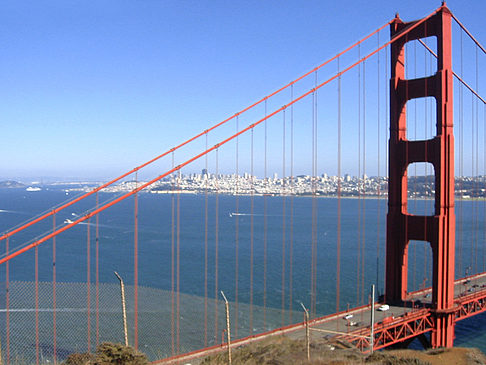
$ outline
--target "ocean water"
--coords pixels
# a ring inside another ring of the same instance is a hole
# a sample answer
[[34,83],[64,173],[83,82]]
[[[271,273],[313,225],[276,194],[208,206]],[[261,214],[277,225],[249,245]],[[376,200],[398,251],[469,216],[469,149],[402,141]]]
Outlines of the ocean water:
[[[221,289],[231,302],[232,336],[236,338],[302,321],[300,302],[313,311],[314,316],[324,315],[368,302],[369,288],[375,283],[379,293],[383,293],[387,199],[335,199],[331,198],[148,194],[142,193],[102,212],[98,217],[79,225],[40,245],[37,250],[33,249],[11,260],[8,269],[10,288],[10,325],[11,355],[32,359],[36,350],[35,325],[35,277],[37,273],[40,284],[38,308],[44,309],[39,316],[40,350],[45,358],[52,357],[53,313],[53,276],[55,267],[57,324],[57,356],[62,357],[73,351],[92,350],[98,340],[121,341],[118,283],[114,270],[122,276],[127,286],[130,343],[134,341],[134,284],[137,271],[139,316],[138,331],[140,348],[154,359],[219,343],[225,326]],[[456,206],[456,277],[485,271],[485,201],[457,201]],[[22,189],[0,189],[0,231],[4,231],[72,197],[59,187],[29,193]],[[114,194],[100,193],[98,197],[56,214],[55,219],[30,229],[9,240],[9,252],[24,246],[33,238],[80,216],[87,210],[114,198]],[[431,285],[431,250],[424,242],[412,242],[409,251],[409,291]],[[486,353],[486,316],[482,315],[460,322],[456,327],[456,345],[480,347]],[[7,269],[5,263],[0,269],[0,308],[1,338],[4,355],[6,342],[5,287]],[[427,200],[411,201],[408,208],[418,214],[431,211],[434,203]],[[339,303],[336,303],[338,241],[340,268]],[[138,225],[135,225],[135,205],[138,213]],[[6,245],[2,244],[0,254],[6,254]],[[312,251],[316,255],[313,266]]]

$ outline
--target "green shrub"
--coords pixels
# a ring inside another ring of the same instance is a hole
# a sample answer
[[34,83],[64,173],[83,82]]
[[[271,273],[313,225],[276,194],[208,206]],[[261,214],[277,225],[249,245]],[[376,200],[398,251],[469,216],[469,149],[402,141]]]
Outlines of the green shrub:
[[99,345],[96,352],[95,363],[97,365],[117,364],[134,365],[144,365],[148,364],[148,361],[146,355],[140,352],[129,346],[128,347],[121,344],[115,343],[110,343],[106,342]]
[[105,365],[112,364],[135,365],[145,365],[149,364],[146,355],[129,346],[128,347],[118,343],[111,343],[107,342],[101,344],[98,346],[95,354],[85,353],[76,353],[69,355],[67,359],[63,363],[63,365]]
[[72,355],[71,353],[63,363],[65,365],[89,365],[94,364],[95,356],[95,355],[87,353],[73,353]]

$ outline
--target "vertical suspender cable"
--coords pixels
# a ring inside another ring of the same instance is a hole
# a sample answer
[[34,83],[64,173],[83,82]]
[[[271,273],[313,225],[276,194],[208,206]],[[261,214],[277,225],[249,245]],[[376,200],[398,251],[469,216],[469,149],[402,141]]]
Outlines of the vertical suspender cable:
[[249,334],[252,335],[253,331],[253,292],[254,270],[254,211],[254,130],[252,127],[251,132],[251,140],[250,163],[250,195],[251,193],[250,202],[250,309],[249,330]]
[[[479,108],[478,99],[474,97],[475,103],[475,110],[476,134],[476,166],[475,185],[476,195],[479,191],[479,134]],[[476,247],[475,264],[475,273],[479,272],[478,266],[479,246],[478,248],[479,234],[479,195],[475,196],[475,243]],[[476,91],[479,92],[479,76],[478,53],[478,48],[476,45]]]
[[[385,81],[386,79],[385,86],[386,84],[385,91],[386,96],[385,109],[385,116],[384,120],[385,126],[384,130],[386,131],[390,123],[389,124],[390,113],[389,106],[390,88],[389,75],[388,71],[390,67],[388,57],[389,49],[388,45],[385,49]],[[386,168],[384,172],[388,182],[389,172],[388,168],[389,164],[389,157],[388,153],[389,149],[389,141],[387,133],[385,133],[385,152],[386,150],[385,157],[385,164]]]
[[312,107],[311,136],[311,191],[312,195],[311,216],[311,276],[310,280],[311,288],[310,287],[311,300],[310,307],[311,317],[313,317],[315,312],[314,301],[315,303],[314,280],[314,270],[315,244],[315,233],[314,228],[315,224],[314,219],[315,219],[314,212],[314,197],[315,193],[314,174],[314,132],[315,117],[314,115],[315,111],[314,107],[315,91],[312,94],[312,101],[311,109]]
[[[290,198],[290,210],[289,214],[290,216],[289,257],[289,320],[292,324],[293,296],[293,226],[294,222],[293,218],[294,212],[294,193],[293,188],[294,172],[293,168],[294,160],[294,136],[293,132],[294,128],[293,123],[294,111],[294,107],[292,103],[290,111],[290,184],[289,188]],[[293,84],[291,87],[291,101],[293,101]]]
[[[471,176],[474,177],[475,173],[475,159],[474,146],[475,138],[474,133],[475,135],[474,112],[474,96],[471,92]],[[475,217],[474,210],[475,204],[475,200],[473,197],[472,204],[472,220],[471,224],[472,228],[471,243],[471,259],[470,264],[471,270],[470,274],[476,273],[475,267],[474,262],[475,264],[476,248],[474,227],[475,229]]]
[[[314,316],[317,312],[317,262],[319,244],[318,233],[318,212],[319,214],[318,205],[317,195],[318,163],[318,147],[319,149],[318,140],[318,128],[319,114],[318,91],[316,88],[315,97],[315,133],[314,137],[315,141],[314,145],[315,147],[314,152],[315,156],[314,161],[315,166],[314,169],[314,182],[315,186],[314,203],[315,227],[314,226],[315,234],[315,244],[314,271],[315,279],[314,277],[315,293],[315,311]],[[318,84],[318,72],[316,69],[315,76],[315,88]]]
[[215,282],[214,311],[214,329],[215,327],[214,335],[216,344],[218,337],[218,299],[219,269],[219,259],[218,255],[219,235],[219,175],[219,148],[217,148],[215,154],[216,152],[215,181],[216,185],[215,200],[215,263],[214,278]]
[[87,289],[87,303],[86,301],[87,309],[87,352],[90,353],[91,351],[91,309],[90,311],[91,305],[91,254],[91,243],[90,224],[90,220],[88,218],[86,228],[87,228],[86,259],[87,273],[86,277]]
[[[6,277],[6,333],[6,365],[10,365],[10,279],[10,272],[9,268],[10,264],[10,260],[5,263]],[[7,256],[9,253],[9,236],[6,239],[5,250]]]
[[[314,132],[315,130],[314,139],[314,182],[315,186],[313,200],[314,198],[314,214],[313,212],[314,217],[315,245],[314,268],[314,291],[315,295],[314,298],[315,302],[314,305],[314,317],[317,312],[317,267],[318,245],[319,242],[318,237],[318,210],[317,189],[318,167],[318,122],[319,118],[318,101],[318,91],[316,88],[315,95],[315,125]],[[318,72],[316,69],[315,74],[315,88],[318,84]]]
[[[138,192],[134,196],[134,345],[135,349],[138,349]],[[136,184],[138,187],[138,171],[135,176]]]
[[[96,348],[99,344],[99,323],[100,325],[99,318],[99,279],[99,214],[96,215],[95,239],[95,280],[96,290],[95,297],[96,305],[95,303],[96,309]],[[96,208],[100,207],[99,206],[99,196],[96,192]]]
[[[413,244],[413,269],[412,273],[413,277],[412,282],[412,286],[413,290],[417,290],[416,283],[416,270],[417,248],[417,244]],[[414,197],[414,211],[417,212],[417,198],[415,194],[417,191],[417,164],[414,164],[414,183],[413,187]],[[414,100],[414,140],[417,140],[417,104]],[[414,79],[418,78],[417,77],[417,42],[414,42]]]
[[[57,311],[57,302],[56,283],[57,279],[56,274],[56,236],[54,236],[52,240],[52,267],[53,265],[52,274],[52,295],[53,317],[52,315],[53,321],[53,359],[55,365],[57,362],[57,325],[56,321]],[[56,225],[56,215],[57,214],[53,213],[53,221],[52,225],[54,232]]]
[[363,119],[363,183],[363,189],[362,212],[362,253],[361,257],[362,261],[361,267],[362,271],[361,278],[361,301],[364,305],[365,301],[364,283],[365,279],[365,258],[366,236],[366,171],[366,75],[365,60],[363,60]]
[[286,249],[285,251],[286,245],[286,193],[285,189],[286,173],[285,165],[286,153],[285,149],[286,135],[286,112],[285,108],[282,112],[283,117],[282,128],[282,183],[281,187],[282,197],[282,240],[281,253],[282,257],[281,264],[281,326],[283,327],[285,323],[285,281]]
[[[236,339],[238,336],[238,318],[239,310],[238,306],[239,286],[239,195],[239,137],[236,137],[235,143],[236,147],[235,156],[235,168],[236,172],[235,177],[236,181],[235,192],[235,202],[236,216],[234,217],[235,221],[235,308],[234,335]],[[236,116],[236,133],[240,132],[239,131],[239,116]]]
[[[459,215],[458,219],[459,223],[458,230],[459,228],[459,235],[458,249],[459,253],[458,258],[458,266],[459,272],[462,278],[463,272],[463,260],[464,262],[463,253],[463,192],[462,194],[464,177],[463,164],[464,157],[463,154],[463,112],[464,114],[463,105],[463,87],[460,83],[459,88],[459,174],[460,178],[459,183],[459,188],[461,192],[459,196]],[[463,77],[463,33],[461,30],[460,35],[460,72],[461,80]]]
[[[429,103],[430,109],[429,122],[430,120],[430,134],[429,132],[430,139],[434,138],[434,131],[436,128],[437,114],[434,119],[434,114],[436,114],[435,109],[435,100]],[[433,279],[432,268],[434,259],[433,256],[432,249],[428,249],[427,254],[429,258],[429,269],[427,273],[427,277],[430,282],[433,286]],[[437,71],[433,68],[438,68],[433,64],[437,65],[433,58],[431,54],[429,54],[429,67],[430,69],[429,74],[432,75]],[[435,202],[428,200],[429,206],[435,206]],[[428,89],[429,85],[427,81],[425,83],[426,93],[428,93]],[[432,166],[431,171],[435,174],[435,168]],[[426,36],[427,34],[427,23],[425,23]],[[427,148],[424,155],[427,157]],[[428,209],[428,211],[433,211],[433,209]],[[428,145],[428,142],[425,143]],[[427,237],[427,230],[426,235]]]
[[[358,218],[357,223],[358,227],[357,232],[358,232],[357,239],[357,261],[356,284],[356,303],[358,307],[360,304],[360,286],[361,282],[360,278],[361,268],[360,269],[361,259],[360,257],[361,253],[361,65],[358,65],[358,129],[358,154],[357,158],[358,162],[358,172],[357,176],[358,190]],[[361,59],[361,48],[359,44],[358,49],[358,59]]]
[[[379,290],[379,265],[380,243],[380,229],[381,201],[381,195],[380,184],[381,180],[380,165],[381,154],[380,147],[381,140],[380,129],[381,125],[380,106],[380,81],[381,83],[380,74],[381,71],[380,66],[380,52],[378,52],[377,57],[377,179],[378,183],[377,190],[377,232],[376,255],[376,275],[375,284]],[[378,31],[377,36],[377,43],[379,48],[380,42],[380,34]]]
[[313,91],[312,96],[312,155],[311,159],[312,167],[311,177],[312,195],[312,239],[311,262],[311,309],[311,316],[315,318],[316,312],[316,298],[317,292],[316,277],[317,279],[316,270],[316,244],[317,240],[316,236],[317,232],[316,230],[317,226],[316,221],[316,173],[315,169],[316,165],[315,160],[316,156],[315,152],[316,148],[316,138],[315,140],[316,132],[316,119],[317,121],[316,112],[316,91]]
[[[266,331],[266,312],[267,290],[267,265],[268,237],[267,233],[268,221],[267,213],[268,207],[267,194],[264,194],[263,201],[264,199],[264,228],[263,247],[264,251],[263,258],[263,326]],[[265,100],[265,107],[264,136],[264,177],[265,193],[269,192],[268,191],[268,182],[267,159],[267,100]]]
[[[389,119],[390,117],[389,112],[390,114],[389,108],[390,86],[388,70],[390,66],[388,61],[388,57],[389,47],[387,46],[384,51],[385,55],[385,111],[384,126],[384,130],[387,131],[387,129],[390,124]],[[389,182],[389,171],[388,167],[389,163],[389,157],[388,153],[389,149],[388,143],[389,144],[388,134],[385,131],[384,135],[385,143],[385,173],[386,181]],[[384,294],[384,299],[386,303],[386,294]],[[385,278],[384,282],[387,279]]]
[[177,353],[180,353],[180,188],[181,174],[181,170],[178,170],[177,186],[176,209],[176,349]]
[[[171,176],[171,185],[172,189],[171,200],[171,347],[173,357],[176,353],[175,342],[175,182],[174,173]],[[174,154],[172,151],[172,170],[174,167]]]
[[[208,338],[207,334],[208,326],[208,185],[209,181],[208,166],[208,156],[206,153],[205,158],[205,173],[202,177],[205,181],[205,213],[204,224],[205,228],[204,251],[204,347],[208,347]],[[205,135],[205,145],[206,151],[208,148],[208,132]]]
[[[434,135],[431,133],[429,137],[428,128],[428,98],[425,98],[424,103],[425,107],[425,115],[424,122],[425,134],[424,138],[426,142],[424,143],[425,149],[424,153],[425,155],[425,159],[427,159],[427,144],[428,146],[427,140]],[[424,245],[424,250],[423,281],[423,285],[422,289],[425,289],[427,280],[427,258],[429,250],[428,251],[427,245]],[[428,165],[429,164],[425,164],[425,181],[427,186],[429,186]],[[425,73],[427,73],[427,55],[428,54],[424,53],[424,65]],[[427,226],[424,219],[424,236],[427,241]],[[425,79],[425,93],[427,96],[427,87],[428,89],[427,79]],[[427,200],[424,203],[426,211],[430,211],[427,209],[429,204]],[[427,35],[427,23],[424,24],[425,30],[425,35]],[[427,38],[425,38],[425,43],[427,43]],[[433,187],[436,189],[438,187]],[[436,214],[437,212],[433,213]]]
[[[318,242],[317,233],[317,161],[317,143],[318,103],[318,96],[317,89],[312,93],[313,97],[312,101],[313,103],[313,117],[312,140],[312,242],[313,248],[312,253],[312,265],[313,269],[312,274],[312,282],[313,286],[312,289],[313,297],[312,295],[311,315],[315,317],[317,310],[316,306],[317,300],[317,240]],[[315,86],[317,86],[318,77],[317,70],[315,73]]]
[[[476,141],[478,134],[476,115],[475,111],[476,99],[473,93],[471,93],[471,131],[472,129],[471,138],[471,144],[472,166],[471,165],[472,186],[473,190],[475,185],[475,179],[478,174],[478,172],[476,168],[477,164],[477,146]],[[473,259],[471,263],[472,269],[472,273],[477,274],[477,256],[478,252],[477,241],[477,200],[473,193],[472,196],[472,231]],[[476,71],[476,77],[477,75],[477,69]],[[476,61],[477,64],[477,58]],[[477,81],[476,84],[477,87]]]
[[[406,105],[403,107],[406,108],[409,101],[409,85],[410,73],[411,73],[409,65],[409,53],[407,48],[410,48],[409,39],[407,34],[404,48],[405,56],[405,76],[406,80],[405,89],[405,101]],[[409,165],[405,167],[405,174],[407,174],[407,188],[405,200],[406,200],[407,214],[408,212],[408,207],[409,193],[408,195],[410,177],[408,172]],[[406,116],[406,126],[405,137],[408,141],[410,139],[408,131],[410,130],[409,125],[409,114],[407,111]],[[408,237],[408,213],[405,217],[405,223],[404,227],[405,231],[405,237]],[[409,160],[409,146],[408,142],[405,146],[405,158],[408,163]],[[407,256],[407,262],[404,264],[407,265],[408,270],[409,268],[409,261]],[[407,248],[407,250],[409,246],[409,242]]]
[[39,346],[39,277],[38,268],[39,270],[38,263],[38,247],[35,247],[35,259],[34,257],[35,263],[35,337],[36,359],[36,364],[39,365],[40,361]]
[[[336,313],[339,312],[340,306],[340,280],[341,250],[341,173],[341,143],[342,121],[341,111],[342,103],[341,85],[342,79],[340,75],[338,78],[338,119],[337,142],[338,140],[337,149],[337,163],[338,161],[337,172],[338,181],[337,184],[337,198],[338,196],[337,205],[337,246],[336,269]],[[338,73],[340,73],[340,59],[338,56],[337,63]],[[337,330],[339,330],[339,321],[336,321],[338,326]]]

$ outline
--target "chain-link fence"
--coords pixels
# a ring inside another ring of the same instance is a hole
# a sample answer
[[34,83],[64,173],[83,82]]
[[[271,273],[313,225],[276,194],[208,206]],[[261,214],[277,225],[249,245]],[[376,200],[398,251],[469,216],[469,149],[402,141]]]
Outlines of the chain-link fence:
[[[3,364],[29,364],[36,363],[38,359],[41,364],[60,362],[72,353],[94,352],[98,343],[105,342],[124,343],[124,336],[120,286],[116,284],[99,284],[98,289],[92,283],[89,288],[86,283],[54,283],[40,282],[37,287],[38,300],[36,305],[36,282],[24,282],[14,281],[8,283],[8,308],[5,282],[1,288],[3,301],[0,314],[1,332],[1,344]],[[147,355],[150,360],[162,359],[180,353],[185,353],[226,341],[224,332],[226,327],[224,302],[219,297],[216,306],[214,298],[207,301],[206,312],[204,298],[185,294],[179,294],[179,310],[177,310],[177,294],[170,291],[144,287],[138,287],[138,348]],[[279,326],[282,311],[276,309],[266,308],[265,313],[261,307],[253,306],[252,314],[253,328],[249,329],[249,304],[238,303],[238,339]],[[134,286],[125,286],[129,345],[135,344]],[[231,322],[236,322],[236,304],[230,303]],[[179,313],[179,321],[175,318]],[[296,314],[295,318],[302,318]]]

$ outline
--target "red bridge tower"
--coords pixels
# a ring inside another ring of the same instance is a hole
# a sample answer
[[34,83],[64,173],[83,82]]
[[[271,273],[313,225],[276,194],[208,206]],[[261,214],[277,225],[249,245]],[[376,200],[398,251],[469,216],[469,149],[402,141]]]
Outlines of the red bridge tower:
[[[386,264],[386,282],[385,295],[388,302],[395,303],[407,300],[408,245],[411,240],[426,241],[431,245],[433,260],[432,305],[436,326],[430,338],[433,347],[449,347],[453,345],[454,333],[453,309],[454,303],[455,226],[454,201],[454,147],[453,124],[453,88],[451,52],[451,13],[443,2],[442,8],[406,35],[398,39],[391,46],[390,115],[389,166],[389,193],[387,223]],[[433,216],[419,216],[408,213],[407,204],[407,168],[410,163],[427,162],[433,165],[435,173],[435,211]],[[405,60],[404,47],[407,42],[431,36],[436,36],[438,58],[436,74],[428,77],[413,79],[405,79]],[[434,97],[436,102],[436,135],[433,139],[412,141],[406,138],[406,105],[408,100],[423,97]],[[403,30],[417,22],[405,23],[397,16],[391,27],[391,36],[395,37]]]

